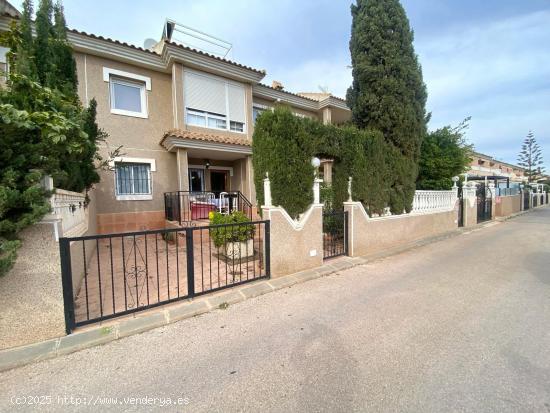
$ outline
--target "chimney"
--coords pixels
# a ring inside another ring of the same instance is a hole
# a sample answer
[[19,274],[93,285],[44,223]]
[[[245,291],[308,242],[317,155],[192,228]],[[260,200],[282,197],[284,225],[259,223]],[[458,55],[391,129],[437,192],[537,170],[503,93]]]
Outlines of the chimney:
[[274,80],[272,82],[272,88],[278,90],[283,90],[283,84],[281,82]]

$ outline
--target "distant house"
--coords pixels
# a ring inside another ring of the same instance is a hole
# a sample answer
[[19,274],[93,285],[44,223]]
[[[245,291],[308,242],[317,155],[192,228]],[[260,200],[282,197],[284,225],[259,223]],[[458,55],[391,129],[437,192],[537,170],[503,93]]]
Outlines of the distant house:
[[471,155],[472,161],[466,174],[469,176],[476,176],[480,177],[491,176],[498,176],[503,178],[507,178],[513,183],[520,183],[526,181],[527,179],[525,175],[525,169],[516,165],[497,160],[489,155],[482,154],[474,151]]

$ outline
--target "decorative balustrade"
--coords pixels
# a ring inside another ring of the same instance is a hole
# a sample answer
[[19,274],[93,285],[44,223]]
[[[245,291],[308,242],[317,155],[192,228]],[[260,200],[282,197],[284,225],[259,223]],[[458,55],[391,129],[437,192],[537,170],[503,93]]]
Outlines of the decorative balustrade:
[[417,190],[415,193],[411,213],[416,214],[436,212],[447,211],[454,209],[457,199],[457,193],[455,190],[445,191],[435,191]]
[[60,189],[56,189],[50,200],[52,211],[50,218],[60,219],[61,223],[62,233],[66,236],[76,231],[81,232],[86,230],[88,225],[88,214],[86,206],[86,199],[84,194]]

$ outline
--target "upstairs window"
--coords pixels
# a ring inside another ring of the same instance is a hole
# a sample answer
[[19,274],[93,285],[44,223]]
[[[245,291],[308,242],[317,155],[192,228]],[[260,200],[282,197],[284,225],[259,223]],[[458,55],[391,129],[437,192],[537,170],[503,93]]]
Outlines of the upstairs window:
[[114,113],[132,116],[147,117],[145,94],[145,84],[142,83],[132,82],[117,78],[112,78],[110,82],[111,94],[111,112]]
[[7,58],[6,54],[9,52],[9,48],[4,47],[0,46],[0,78],[7,78],[8,69]]
[[184,98],[187,124],[195,126],[243,133],[246,132],[246,102],[244,86],[218,77],[187,70],[184,73]]
[[266,110],[267,110],[266,108],[257,106],[253,106],[253,120],[254,124],[256,123],[258,116]]
[[103,68],[104,81],[109,82],[110,98],[110,105],[111,113],[121,115],[145,118],[148,118],[147,101],[147,90],[151,90],[151,83],[150,78],[132,73],[120,71],[115,69]]
[[204,127],[219,129],[226,129],[226,117],[222,115],[193,109],[187,109],[187,123],[190,125]]

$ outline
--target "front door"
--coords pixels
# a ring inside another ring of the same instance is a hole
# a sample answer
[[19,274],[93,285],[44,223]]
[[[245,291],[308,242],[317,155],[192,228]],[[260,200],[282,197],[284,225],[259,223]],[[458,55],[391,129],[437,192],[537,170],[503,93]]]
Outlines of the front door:
[[211,191],[217,194],[228,190],[227,181],[227,171],[210,170],[210,175]]

